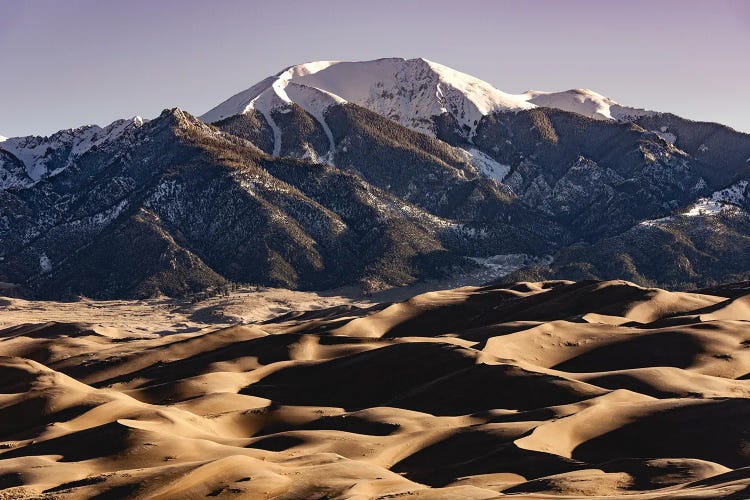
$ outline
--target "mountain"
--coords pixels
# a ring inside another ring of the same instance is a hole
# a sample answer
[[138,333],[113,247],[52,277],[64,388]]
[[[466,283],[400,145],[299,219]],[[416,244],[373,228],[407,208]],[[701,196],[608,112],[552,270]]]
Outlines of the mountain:
[[431,119],[447,112],[466,130],[472,131],[481,117],[493,111],[509,109],[523,109],[531,107],[522,97],[507,94],[478,79],[424,59],[382,59],[368,62],[342,62],[324,61],[293,66],[224,102],[201,117],[204,121],[216,121],[254,109],[261,113],[274,128],[270,111],[278,106],[293,102],[313,116],[322,117],[332,104],[353,103],[366,108],[415,130],[423,132],[431,132]]
[[[297,288],[327,288],[346,283],[404,284],[470,264],[461,256],[467,248],[486,244],[475,235],[492,232],[517,231],[503,246],[511,253],[540,253],[545,244],[544,228],[515,229],[502,220],[518,212],[520,217],[533,218],[494,183],[471,172],[473,167],[457,149],[405,129],[385,149],[397,161],[418,163],[430,176],[412,173],[413,181],[434,186],[436,191],[410,202],[372,184],[357,175],[324,164],[268,156],[251,143],[206,124],[176,108],[88,149],[67,167],[42,178],[30,187],[9,188],[0,192],[3,216],[0,231],[3,247],[0,281],[21,284],[35,295],[47,297],[86,295],[100,297],[141,296],[162,293],[176,295],[226,285],[228,280]],[[464,224],[440,216],[438,208],[468,215]],[[431,206],[433,213],[419,206],[416,202]],[[385,178],[396,177],[398,172],[385,172]]]
[[493,113],[512,110],[517,111],[543,106],[573,112],[597,119],[623,119],[655,114],[648,111],[625,107],[590,90],[579,89],[556,93],[531,91],[518,95],[508,94],[479,79],[423,58],[413,59],[390,58],[363,62],[321,61],[292,66],[223,102],[200,117],[207,122],[214,122],[254,110],[261,113],[275,133],[275,143],[280,141],[279,130],[274,121],[272,110],[283,108],[294,102],[326,128],[324,117],[330,105],[348,103],[357,104],[414,130],[436,136],[435,119],[446,114],[456,125],[460,133],[467,137],[472,137],[481,118]]
[[[86,126],[43,137],[10,138],[0,144],[0,279],[7,293],[49,298],[176,295],[226,287],[236,282],[318,290],[353,284],[372,290],[481,270],[495,278],[522,265],[537,277],[623,278],[647,284],[697,286],[750,277],[750,268],[730,250],[744,247],[750,235],[744,195],[750,175],[750,137],[722,125],[689,121],[673,115],[627,107],[589,90],[511,95],[477,79],[425,59],[385,59],[366,62],[318,62],[293,66],[228,99],[199,118],[175,108],[152,120],[119,120],[106,127]],[[683,215],[708,202],[728,209],[695,210],[697,216]]]
[[591,243],[575,244],[561,251],[551,266],[535,266],[518,271],[505,279],[524,279],[534,276],[558,277],[565,276],[574,279],[584,279],[595,276],[611,275],[635,280],[643,284],[667,282],[681,288],[693,287],[697,284],[712,285],[736,279],[746,279],[750,268],[750,191],[747,180],[741,180],[727,188],[713,193],[709,197],[697,199],[694,203],[668,216],[652,220],[644,220],[623,232]]

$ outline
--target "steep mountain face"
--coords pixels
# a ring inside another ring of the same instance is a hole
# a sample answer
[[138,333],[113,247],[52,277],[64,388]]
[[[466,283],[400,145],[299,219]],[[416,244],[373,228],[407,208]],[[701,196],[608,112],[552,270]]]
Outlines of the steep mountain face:
[[94,125],[90,125],[74,129],[60,131],[48,137],[31,136],[6,139],[2,140],[2,149],[11,154],[24,165],[23,169],[18,170],[18,163],[0,159],[0,188],[29,187],[43,179],[55,175],[70,166],[86,152],[100,145],[113,141],[133,127],[140,127],[143,123],[143,118],[136,117],[131,120],[118,120],[104,128]]
[[657,135],[633,124],[591,119],[576,114],[550,109],[535,109],[527,112],[494,114],[481,121],[474,142],[480,149],[512,168],[503,181],[526,205],[534,206],[574,232],[576,239],[592,240],[621,232],[641,220],[667,215],[672,211],[709,192],[709,182],[701,176],[702,168],[688,155]]
[[[282,140],[280,148],[292,157],[324,159],[333,168],[356,176],[404,201],[415,205],[434,216],[448,220],[445,224],[452,228],[447,238],[466,250],[466,255],[508,253],[546,254],[564,232],[555,222],[535,208],[521,204],[507,186],[497,181],[507,174],[508,168],[477,149],[468,151],[409,129],[355,104],[347,103],[330,106],[324,116],[332,144],[332,149],[315,149],[315,123],[305,130],[300,127],[301,120],[289,119],[289,126],[280,128]],[[263,115],[252,110],[246,114],[219,121],[215,125],[223,131],[264,145],[266,153],[272,154],[272,143],[268,140],[272,135]],[[277,123],[282,123],[278,117],[287,117],[304,112],[293,103],[287,112],[275,111]],[[293,141],[293,146],[285,145],[287,136]]]
[[713,193],[707,197],[699,199],[672,215],[652,220],[644,220],[623,232],[594,242],[577,244],[561,250],[552,266],[535,266],[515,272],[510,278],[541,276],[560,276],[583,277],[610,275],[623,277],[628,276],[642,283],[666,283],[676,287],[712,286],[732,280],[747,280],[750,276],[750,192],[748,180],[741,180],[725,189]]
[[714,123],[690,121],[669,113],[660,113],[649,116],[639,117],[633,121],[645,129],[653,131],[692,157],[699,168],[702,176],[716,188],[725,186],[739,179],[747,178],[750,173],[750,135],[740,133],[726,126]]
[[99,297],[179,295],[238,282],[311,289],[357,284],[369,289],[406,284],[480,266],[508,273],[507,263],[540,264],[523,271],[539,278],[622,278],[650,284],[709,285],[728,279],[743,279],[750,266],[732,253],[744,248],[750,236],[747,195],[750,163],[750,137],[717,124],[696,123],[671,115],[627,107],[589,90],[509,95],[478,79],[426,60],[389,59],[359,63],[317,62],[291,67],[222,103],[199,119],[175,108],[152,120],[120,120],[106,127],[87,126],[44,137],[9,138],[0,144],[0,281],[20,294],[59,298],[82,294]]
[[[367,287],[406,284],[418,279],[439,276],[451,268],[467,266],[466,249],[483,245],[474,243],[476,229],[437,215],[430,197],[401,198],[378,186],[398,180],[393,172],[360,174],[322,163],[271,157],[246,140],[203,123],[180,110],[173,110],[82,153],[70,166],[27,187],[0,191],[2,204],[0,281],[21,284],[29,293],[45,297],[65,297],[80,294],[101,297],[140,296],[162,293],[175,295],[226,285],[227,281],[256,283],[297,288],[326,288],[358,282]],[[456,172],[473,167],[456,149],[396,125],[404,133],[425,138],[421,148],[402,141],[386,147],[404,171],[412,158],[421,158],[421,167],[444,180],[447,197],[459,213],[469,214],[476,227],[502,227],[487,218],[500,210],[495,206],[515,204],[492,184],[476,186],[476,175],[471,179]],[[529,247],[529,239],[511,238],[497,248],[512,250]],[[480,189],[497,201],[470,200],[472,193]],[[423,182],[424,175],[410,174],[415,181]]]

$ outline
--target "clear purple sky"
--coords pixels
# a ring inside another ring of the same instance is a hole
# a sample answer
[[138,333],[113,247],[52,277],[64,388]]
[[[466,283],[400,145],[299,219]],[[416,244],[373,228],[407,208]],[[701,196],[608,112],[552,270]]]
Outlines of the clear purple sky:
[[672,112],[694,119],[717,121],[750,133],[750,0],[515,1],[471,0],[331,1],[137,0],[0,0],[0,135],[43,134],[88,123],[106,124],[120,117],[155,116],[164,108],[177,106],[200,115],[229,96],[290,65],[312,60],[365,60],[383,57],[424,57],[484,79],[504,91],[516,93],[530,89],[556,90],[587,86],[624,104]]

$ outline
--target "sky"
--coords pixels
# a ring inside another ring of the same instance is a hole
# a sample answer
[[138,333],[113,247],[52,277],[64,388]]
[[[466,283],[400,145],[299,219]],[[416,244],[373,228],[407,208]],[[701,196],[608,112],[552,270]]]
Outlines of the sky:
[[0,0],[0,135],[39,135],[91,123],[105,125],[117,119],[139,115],[148,119],[175,105],[198,116],[232,95],[291,65],[314,60],[367,60],[385,57],[425,57],[487,81],[505,92],[589,88],[627,105],[676,113],[687,118],[719,122],[750,133],[750,1],[740,0],[555,0],[407,0],[349,1],[127,0]]

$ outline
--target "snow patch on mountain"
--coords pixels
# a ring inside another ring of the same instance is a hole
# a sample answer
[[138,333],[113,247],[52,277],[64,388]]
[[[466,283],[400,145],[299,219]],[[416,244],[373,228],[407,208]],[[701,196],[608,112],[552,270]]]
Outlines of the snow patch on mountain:
[[712,193],[711,200],[713,201],[737,204],[741,204],[746,201],[750,195],[748,188],[749,182],[746,180],[741,180],[721,190]]
[[[750,199],[749,181],[745,180],[741,180],[721,190],[715,191],[708,197],[699,198],[692,204],[682,211],[677,216],[691,217],[704,216],[716,216],[726,214],[740,213],[743,210],[739,207]],[[659,226],[674,220],[676,216],[662,217],[664,218],[643,221],[639,224],[649,226]]]
[[259,110],[271,128],[274,138],[274,146],[272,152],[272,156],[279,156],[281,148],[281,130],[273,119],[268,109],[263,108]]
[[675,144],[677,137],[675,134],[669,132],[655,131],[654,131],[657,135],[658,136],[665,141],[671,144]]
[[656,112],[642,109],[624,106],[609,98],[589,89],[572,89],[567,91],[555,92],[529,91],[523,94],[527,101],[541,107],[545,107],[577,113],[598,120],[608,120],[627,121],[644,116],[654,116]]
[[731,211],[735,210],[737,207],[723,202],[704,198],[699,199],[684,212],[680,214],[688,217],[703,216],[712,216],[717,215],[726,210]]
[[662,139],[669,143],[674,145],[677,140],[677,135],[669,131],[669,129],[667,126],[663,126],[658,130],[653,130],[654,133]]
[[0,135],[0,143],[1,143],[7,140],[8,138],[4,136]]
[[511,167],[509,165],[501,164],[485,153],[475,148],[465,149],[469,162],[474,165],[482,176],[495,180],[499,183],[503,181],[510,171]]

